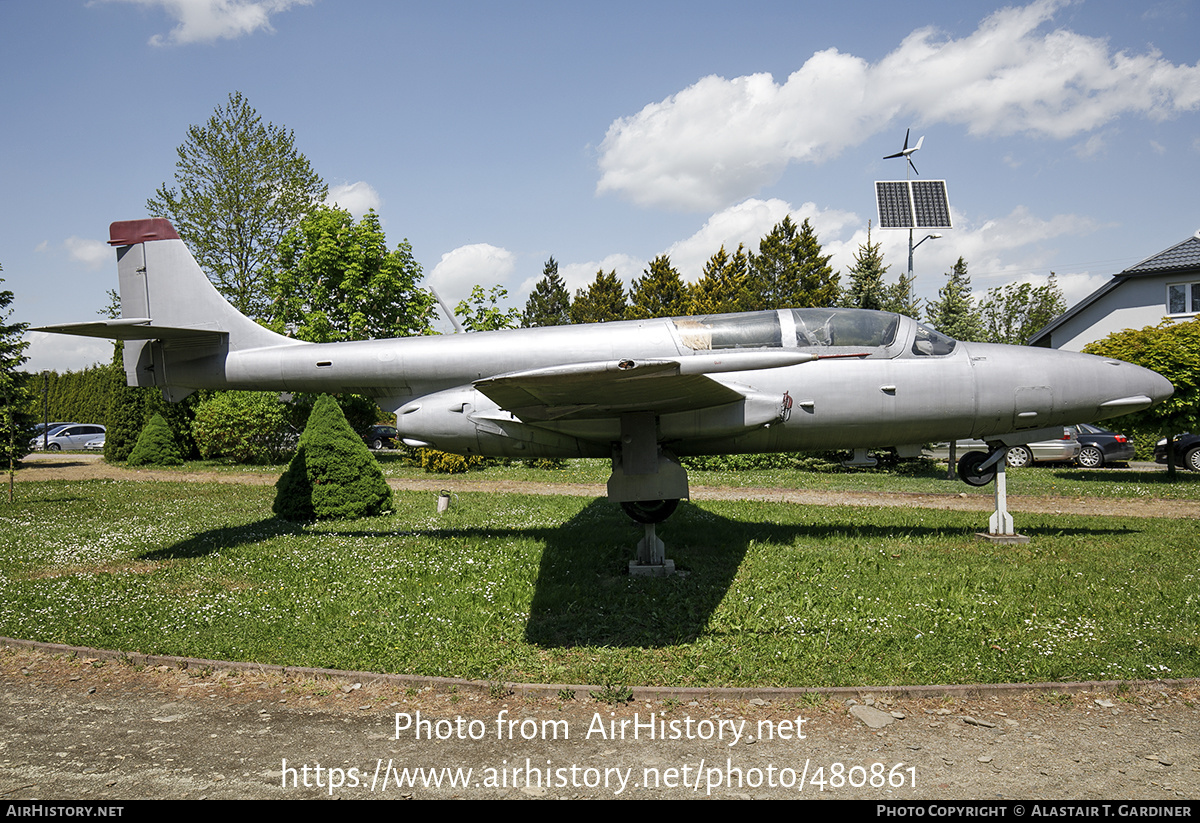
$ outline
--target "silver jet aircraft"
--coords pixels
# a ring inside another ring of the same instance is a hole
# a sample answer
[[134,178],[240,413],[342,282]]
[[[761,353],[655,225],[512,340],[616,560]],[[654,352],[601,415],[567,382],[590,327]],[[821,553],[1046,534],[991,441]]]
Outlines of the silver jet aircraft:
[[237,312],[212,286],[168,220],[157,218],[112,223],[109,243],[117,248],[122,318],[46,327],[44,331],[123,339],[128,385],[160,387],[168,400],[178,401],[198,388],[365,393],[394,415],[403,442],[462,454],[510,457],[611,457],[613,467],[607,494],[640,523],[661,523],[688,494],[687,474],[677,457],[691,455],[804,451],[911,449],[915,444],[964,438],[984,439],[992,450],[966,454],[959,466],[964,479],[978,486],[991,480],[1007,446],[1061,436],[1061,425],[1093,422],[1145,408],[1172,395],[1171,383],[1153,371],[1114,360],[1048,349],[960,342],[899,314],[851,309],[800,309],[319,344],[301,342],[273,333]]

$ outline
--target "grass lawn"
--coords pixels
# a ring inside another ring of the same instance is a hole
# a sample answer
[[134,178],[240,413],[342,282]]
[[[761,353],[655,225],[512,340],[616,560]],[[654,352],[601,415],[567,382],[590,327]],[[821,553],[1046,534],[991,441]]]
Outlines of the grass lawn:
[[[300,525],[272,518],[270,486],[99,481],[22,483],[16,504],[0,506],[0,635],[124,650],[285,664],[491,679],[597,684],[815,686],[1200,677],[1200,537],[1193,521],[1021,514],[1019,527],[1035,539],[1024,547],[995,547],[974,539],[986,515],[912,508],[813,507],[755,502],[686,503],[658,532],[685,576],[659,580],[629,578],[623,570],[642,531],[604,499],[463,493],[449,513],[436,515],[433,493],[397,493],[397,514],[366,520]],[[604,478],[603,467],[584,466],[553,473],[555,482],[578,482],[585,471]],[[1071,477],[1095,494],[1121,494]],[[894,490],[916,490],[911,477]]]
[[[725,471],[688,470],[692,487],[715,486],[750,488],[816,489],[820,490],[972,494],[992,497],[992,487],[972,488],[957,480],[946,480],[946,463],[915,461],[890,470],[847,469],[831,465],[827,471],[776,469]],[[1007,470],[1010,495],[1096,496],[1129,498],[1200,499],[1200,474],[1180,470],[1172,482],[1164,470],[1086,469],[1048,465]],[[510,465],[488,466],[460,476],[482,479],[542,482],[605,484],[611,470],[610,461],[601,459],[568,460],[562,469],[528,468],[518,462]],[[400,452],[375,452],[386,477],[430,479],[438,476],[407,464]],[[202,467],[207,470],[269,473],[278,476],[286,466],[244,466],[212,461],[195,461],[179,471]]]

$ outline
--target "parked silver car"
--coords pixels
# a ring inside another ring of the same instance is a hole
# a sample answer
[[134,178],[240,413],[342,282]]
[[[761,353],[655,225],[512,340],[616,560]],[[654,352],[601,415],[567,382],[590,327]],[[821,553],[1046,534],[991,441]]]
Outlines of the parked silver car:
[[[1019,468],[1042,462],[1071,463],[1077,460],[1081,447],[1072,428],[1064,428],[1063,438],[1032,443],[1025,446],[1012,446],[1007,449],[1006,462],[1007,467]],[[956,440],[956,454],[959,458],[968,451],[987,451],[988,447],[982,440]],[[935,459],[949,459],[949,442],[936,444],[924,453]]]
[[[93,424],[67,424],[51,431],[46,439],[46,448],[51,451],[83,449],[87,443],[105,435],[107,431],[103,425]],[[41,448],[44,439],[40,436],[33,439],[30,444],[31,448]]]

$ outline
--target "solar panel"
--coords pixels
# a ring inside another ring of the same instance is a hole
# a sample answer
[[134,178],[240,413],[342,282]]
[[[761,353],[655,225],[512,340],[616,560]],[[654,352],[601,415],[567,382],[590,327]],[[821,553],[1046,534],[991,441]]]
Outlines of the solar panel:
[[945,180],[919,180],[915,181],[876,181],[879,227],[885,229],[952,228]]

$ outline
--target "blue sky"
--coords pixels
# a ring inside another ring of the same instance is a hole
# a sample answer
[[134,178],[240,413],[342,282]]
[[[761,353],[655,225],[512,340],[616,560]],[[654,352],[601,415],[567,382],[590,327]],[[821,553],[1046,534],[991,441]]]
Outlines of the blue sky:
[[[994,3],[626,2],[390,2],[313,0],[8,0],[0,3],[0,99],[7,126],[0,135],[0,276],[16,297],[12,319],[33,325],[93,319],[116,282],[114,252],[105,244],[109,222],[145,216],[145,200],[173,177],[176,147],[236,89],[265,120],[287,128],[343,207],[378,210],[392,245],[407,237],[430,282],[453,304],[476,283],[505,285],[519,307],[551,254],[573,289],[614,267],[628,284],[658,254],[667,253],[689,281],[720,246],[752,245],[786,214],[811,219],[835,266],[845,272],[875,215],[873,180],[905,178],[903,161],[881,158],[900,149],[907,127],[926,141],[913,159],[923,178],[946,179],[956,227],[916,251],[917,293],[931,299],[958,255],[965,257],[978,295],[992,287],[1057,272],[1070,302],[1081,298],[1116,272],[1200,230],[1200,1]],[[112,352],[105,342],[33,334],[28,368],[82,368]],[[893,278],[907,265],[906,232],[878,231]]]

